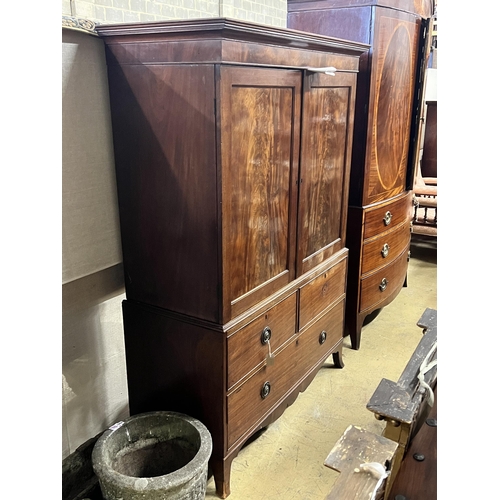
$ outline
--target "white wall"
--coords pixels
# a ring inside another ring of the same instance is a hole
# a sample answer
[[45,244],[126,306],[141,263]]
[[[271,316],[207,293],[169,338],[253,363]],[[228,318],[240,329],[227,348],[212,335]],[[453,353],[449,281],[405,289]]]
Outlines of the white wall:
[[62,0],[62,15],[81,17],[103,23],[144,22],[173,19],[207,18],[214,17],[227,17],[266,24],[281,27],[286,27],[287,19],[287,0]]
[[121,302],[124,298],[124,287],[110,116],[109,111],[109,100],[103,42],[95,36],[77,31],[63,29],[62,36],[62,301],[62,446],[63,459],[81,444],[115,422],[128,416],[128,404],[121,308]]

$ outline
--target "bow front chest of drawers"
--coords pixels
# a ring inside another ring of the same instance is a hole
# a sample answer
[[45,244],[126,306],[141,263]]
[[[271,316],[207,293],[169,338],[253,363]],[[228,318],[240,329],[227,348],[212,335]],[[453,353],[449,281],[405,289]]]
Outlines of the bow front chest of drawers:
[[308,385],[327,357],[333,354],[334,366],[341,366],[348,250],[345,246],[348,192],[358,63],[367,45],[225,19],[99,26],[98,31],[106,46],[126,291],[123,308],[130,414],[161,409],[183,412],[201,420],[211,432],[213,443],[211,464],[219,496],[229,496],[231,461],[254,432],[276,419]]
[[426,53],[429,49],[428,24],[433,12],[433,0],[288,0],[288,24],[290,28],[362,42],[370,45],[370,50],[361,56],[358,81],[349,205],[347,245],[349,252],[349,262],[346,313],[346,329],[350,334],[352,348],[359,349],[362,324],[368,315],[388,304],[397,296],[405,282],[409,257],[413,183],[416,160],[419,108],[421,106]]

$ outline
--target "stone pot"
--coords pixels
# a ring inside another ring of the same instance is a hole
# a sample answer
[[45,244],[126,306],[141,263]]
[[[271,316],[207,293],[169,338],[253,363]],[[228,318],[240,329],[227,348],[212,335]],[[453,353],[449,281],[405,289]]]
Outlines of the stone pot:
[[208,463],[212,450],[212,440],[208,429],[199,421],[186,415],[174,412],[159,411],[140,414],[118,423],[106,430],[96,443],[92,455],[93,469],[99,480],[103,497],[107,500],[201,500],[205,499],[207,481]]

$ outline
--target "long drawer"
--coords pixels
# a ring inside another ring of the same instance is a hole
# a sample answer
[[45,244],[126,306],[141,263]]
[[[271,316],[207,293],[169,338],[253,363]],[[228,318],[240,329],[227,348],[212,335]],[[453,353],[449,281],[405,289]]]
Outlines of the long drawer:
[[401,254],[390,264],[384,267],[375,273],[361,280],[360,302],[359,313],[371,307],[384,300],[394,292],[402,287],[406,274],[408,265],[408,254],[409,246],[407,246]]
[[367,273],[389,264],[394,261],[409,244],[411,236],[410,229],[410,221],[406,220],[403,224],[393,230],[373,239],[364,242],[363,246],[362,255],[361,274],[363,275]]
[[265,365],[234,391],[228,394],[228,449],[232,446],[243,434],[257,424],[273,406],[282,399],[291,388],[296,385],[305,374],[327,356],[332,349],[343,339],[344,299],[327,310],[327,311],[276,355],[273,364]]
[[296,318],[297,294],[294,293],[233,334],[229,336],[227,341],[228,363],[228,390],[260,364],[264,363],[270,347],[272,352],[278,350],[296,333]]
[[375,208],[366,210],[364,222],[364,229],[363,238],[366,239],[376,236],[397,226],[411,217],[411,192],[393,202],[380,204]]

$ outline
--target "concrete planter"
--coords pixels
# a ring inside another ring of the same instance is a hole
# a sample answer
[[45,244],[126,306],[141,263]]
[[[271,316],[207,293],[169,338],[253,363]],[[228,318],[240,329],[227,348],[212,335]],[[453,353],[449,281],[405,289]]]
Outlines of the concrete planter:
[[107,500],[204,500],[206,491],[208,463],[212,450],[212,441],[210,433],[202,423],[195,419],[183,414],[172,412],[150,412],[134,416],[111,427],[97,441],[92,454],[92,460],[94,471],[98,478],[103,496]]

